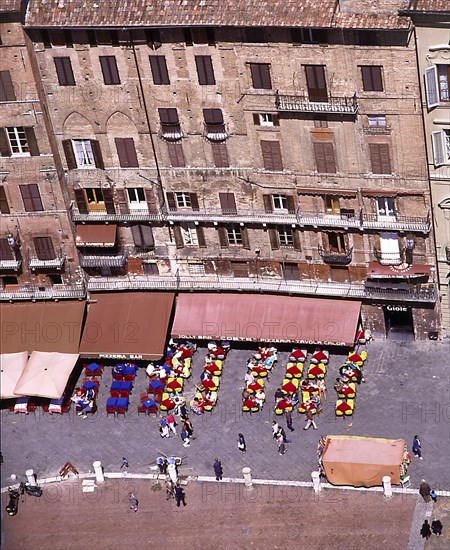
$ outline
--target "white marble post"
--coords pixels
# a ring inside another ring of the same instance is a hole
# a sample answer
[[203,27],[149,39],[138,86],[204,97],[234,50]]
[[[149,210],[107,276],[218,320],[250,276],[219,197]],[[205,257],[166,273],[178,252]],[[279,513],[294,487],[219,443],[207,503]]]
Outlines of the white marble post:
[[97,461],[93,462],[94,471],[96,476],[96,479],[97,483],[101,483],[104,482],[104,477],[103,470],[101,465],[101,461]]
[[251,468],[247,467],[244,467],[242,471],[244,479],[244,484],[246,488],[251,488],[253,484],[252,485],[252,481]]
[[392,490],[391,481],[391,477],[389,476],[384,476],[382,479],[384,491],[384,496],[387,498],[391,498],[393,494]]
[[320,476],[320,472],[316,471],[314,471],[311,473],[311,477],[312,479],[314,492],[317,493],[321,491]]
[[30,486],[35,486],[36,484],[36,480],[33,469],[29,469],[25,472],[27,479],[27,480]]

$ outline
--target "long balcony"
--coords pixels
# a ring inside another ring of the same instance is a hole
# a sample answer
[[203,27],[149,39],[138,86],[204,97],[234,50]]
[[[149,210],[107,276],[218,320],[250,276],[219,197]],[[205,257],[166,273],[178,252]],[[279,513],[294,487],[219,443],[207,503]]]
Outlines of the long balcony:
[[295,295],[310,295],[385,301],[401,301],[434,303],[436,299],[436,289],[434,284],[424,285],[418,287],[403,288],[398,290],[366,287],[364,283],[341,283],[313,280],[291,281],[279,278],[243,277],[236,278],[232,277],[206,275],[192,276],[178,275],[119,277],[91,277],[88,282],[88,290],[94,292],[133,290],[174,291],[202,291],[265,292]]
[[58,256],[53,259],[48,259],[44,260],[39,258],[35,256],[30,256],[28,263],[31,270],[43,269],[44,270],[52,269],[57,270],[62,270],[65,260],[65,256]]
[[299,211],[297,213],[297,223],[302,226],[323,227],[338,227],[346,229],[350,228],[361,228],[361,218],[362,212],[357,213],[351,212],[330,215],[330,214]]
[[76,206],[72,206],[71,210],[72,220],[75,222],[87,222],[91,223],[96,222],[122,222],[145,221],[161,221],[165,219],[165,215],[161,212],[151,213],[145,208],[141,210],[132,210],[128,213],[116,213],[112,214],[105,211],[98,211],[81,214]]
[[61,284],[54,285],[50,287],[44,286],[37,286],[25,284],[17,285],[9,285],[4,289],[0,291],[0,301],[22,301],[71,299],[84,299],[86,296],[86,289],[85,284],[77,284],[79,285]]
[[411,217],[394,215],[396,216],[379,216],[376,214],[370,214],[362,213],[362,225],[363,229],[377,229],[384,230],[407,231],[413,231],[425,233],[429,233],[431,222],[429,213],[426,217]]
[[327,250],[320,246],[319,246],[318,250],[321,257],[324,263],[331,265],[347,265],[351,262],[352,258],[353,247],[347,251],[341,251],[339,252],[331,250],[332,249]]
[[15,259],[9,260],[0,260],[0,272],[17,272],[21,269],[22,260]]
[[278,111],[283,112],[325,113],[346,114],[356,115],[358,110],[356,95],[336,97],[337,96],[329,96],[326,98],[311,98],[305,94],[297,95],[284,95],[277,92],[275,98],[276,107]]
[[127,255],[122,253],[123,254],[98,254],[92,255],[86,254],[79,254],[80,266],[84,268],[90,268],[113,267],[123,267],[127,260]]

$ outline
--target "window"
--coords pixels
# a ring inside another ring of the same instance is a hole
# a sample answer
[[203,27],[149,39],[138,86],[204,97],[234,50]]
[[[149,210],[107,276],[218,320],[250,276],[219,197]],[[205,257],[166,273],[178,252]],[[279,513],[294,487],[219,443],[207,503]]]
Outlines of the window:
[[173,195],[175,195],[176,205],[179,208],[191,208],[191,194],[186,192],[177,192]]
[[225,168],[229,167],[229,161],[227,147],[225,143],[212,143],[212,150],[215,167],[220,168]]
[[307,83],[309,101],[314,102],[324,102],[328,101],[328,95],[326,82],[325,75],[325,67],[321,65],[305,65],[305,71]]
[[28,185],[19,185],[20,190],[22,198],[24,205],[25,211],[29,212],[38,211],[42,211],[44,210],[40,195],[39,188],[37,184],[30,184]]
[[189,274],[194,276],[199,275],[205,275],[205,265],[202,263],[190,263],[189,262],[188,267]]
[[375,91],[373,92],[383,91],[382,70],[382,66],[361,66],[361,69],[363,88],[364,91]]
[[203,109],[203,113],[206,131],[206,136],[209,140],[218,141],[226,139],[227,135],[225,128],[222,111],[221,109]]
[[441,102],[449,102],[450,100],[449,86],[450,78],[450,65],[438,65],[437,68],[438,73],[439,95]]
[[149,56],[153,80],[154,85],[169,85],[170,81],[165,56]]
[[298,44],[327,44],[327,30],[323,29],[299,28],[292,28],[291,31],[291,36],[293,43]]
[[133,138],[115,138],[115,142],[119,158],[119,162],[120,166],[126,168],[139,166],[135,148]]
[[13,251],[9,243],[7,238],[0,238],[0,260],[15,260],[14,256]]
[[325,115],[315,115],[314,118],[314,127],[317,128],[327,128],[328,126],[328,121]]
[[142,249],[146,249],[146,250],[154,248],[154,239],[151,225],[138,224],[131,226],[133,241],[136,247]]
[[94,167],[104,170],[104,165],[99,143],[99,142],[95,140],[75,139],[73,140],[63,140],[62,143],[67,163],[69,169]]
[[9,142],[12,154],[14,156],[26,155],[27,156],[30,154],[24,127],[7,127],[7,133]]
[[193,223],[181,224],[181,229],[183,240],[185,246],[199,246],[199,241],[197,233],[196,227]]
[[367,114],[368,120],[368,126],[371,127],[386,127],[386,115],[370,114],[368,116]]
[[324,198],[324,202],[325,214],[330,215],[339,215],[340,213],[340,209],[339,198],[335,196],[327,195]]
[[445,130],[432,132],[432,139],[433,151],[434,165],[437,167],[446,164],[450,163],[450,129],[443,129]]
[[3,185],[1,185],[0,188],[0,213],[5,214],[9,214],[10,210],[6,195],[5,189]]
[[371,164],[371,170],[373,174],[392,174],[391,166],[389,150],[389,145],[385,143],[370,143],[369,148]]
[[94,157],[91,142],[90,140],[72,140],[75,152],[76,162],[77,167],[80,168],[95,166]]
[[226,228],[229,245],[242,245],[243,243],[241,228],[238,226],[234,226]]
[[269,113],[254,113],[253,116],[254,123],[255,125],[266,126],[279,126],[279,120],[278,115],[273,114]]
[[145,193],[143,188],[128,188],[126,189],[128,200],[128,202],[130,209],[146,210],[147,208]]
[[450,77],[450,65],[433,65],[433,66],[426,68],[424,72],[425,87],[427,103],[429,109],[438,105],[442,102],[450,102],[450,93],[449,89]]
[[270,74],[270,65],[263,63],[250,63],[251,76],[252,80],[252,87],[255,89],[271,89],[272,87],[271,79]]
[[186,164],[185,161],[182,145],[181,143],[168,143],[169,160],[172,167],[185,167]]
[[119,75],[115,56],[100,56],[99,58],[102,70],[105,85],[115,85],[120,84],[120,79]]
[[300,280],[300,274],[298,264],[290,263],[283,263],[282,266],[283,275],[285,280],[292,280],[296,281]]
[[345,253],[346,251],[344,235],[340,233],[328,233],[329,252],[334,253]]
[[274,210],[286,210],[287,208],[287,199],[286,195],[274,194],[273,196],[272,194],[273,206]]
[[157,263],[153,262],[149,263],[144,263],[143,266],[144,274],[150,276],[157,276],[159,275],[159,271]]
[[195,44],[201,45],[202,44],[215,45],[215,40],[214,29],[210,28],[203,28],[187,28],[183,29],[186,46],[191,46]]
[[161,126],[161,132],[163,137],[168,140],[178,140],[182,138],[182,134],[178,116],[176,108],[159,108],[158,110]]
[[34,129],[30,127],[10,127],[6,128],[0,128],[0,144],[1,156],[39,156],[39,151],[37,141],[35,136]]
[[64,86],[75,86],[75,81],[72,68],[71,61],[69,57],[55,57],[54,61],[57,74],[59,85]]
[[105,210],[105,203],[102,190],[101,188],[85,188],[84,191],[87,204],[88,210],[91,211]]
[[236,214],[237,212],[236,202],[234,193],[219,193],[219,197],[221,208],[223,214]]
[[401,262],[401,256],[398,238],[398,234],[394,233],[385,232],[380,234],[379,240],[380,244],[380,251],[381,255],[380,260],[388,264],[397,264]]
[[264,169],[270,171],[282,171],[283,167],[281,154],[280,143],[277,141],[261,141],[261,146],[263,161]]
[[314,142],[313,145],[316,164],[317,170],[320,173],[336,173],[336,165],[334,153],[334,148],[333,143],[327,142]]
[[293,233],[292,228],[291,228],[287,226],[279,226],[277,230],[278,234],[279,244],[282,247],[293,247],[294,243]]
[[381,197],[376,199],[377,201],[377,211],[378,217],[384,218],[386,217],[395,218],[395,201],[394,197]]
[[16,97],[13,84],[11,78],[9,71],[5,70],[6,71],[0,71],[0,102],[12,101],[16,101]]
[[56,258],[56,256],[53,245],[51,237],[33,237],[34,246],[37,258],[43,261],[48,260],[52,260]]
[[195,59],[198,77],[199,83],[201,85],[215,85],[215,79],[211,56],[195,56]]

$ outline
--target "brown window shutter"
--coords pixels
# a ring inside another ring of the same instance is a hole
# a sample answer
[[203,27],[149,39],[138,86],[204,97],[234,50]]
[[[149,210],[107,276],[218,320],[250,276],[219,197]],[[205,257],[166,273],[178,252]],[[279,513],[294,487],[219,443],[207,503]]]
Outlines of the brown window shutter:
[[182,238],[181,228],[178,226],[173,226],[173,232],[175,243],[177,249],[182,248],[184,247],[183,236]]
[[213,143],[212,146],[213,157],[215,166],[219,168],[224,168],[229,167],[229,163],[227,147],[225,143]]
[[363,66],[361,67],[361,71],[363,86],[363,90],[367,91],[371,89],[372,85],[371,72],[371,67],[367,66]]
[[286,196],[287,204],[287,208],[289,213],[295,213],[296,210],[295,205],[295,200],[293,196],[289,195]]
[[252,63],[250,66],[252,82],[252,87],[256,89],[271,89],[272,85],[270,75],[270,68],[269,64],[256,63]]
[[120,79],[115,56],[100,56],[99,58],[102,70],[105,85],[115,85],[120,84]]
[[372,68],[372,72],[373,90],[376,91],[383,91],[382,73],[381,69],[382,68],[377,66]]
[[178,124],[179,120],[176,108],[159,108],[158,111],[160,119],[161,124],[170,124],[174,123]]
[[116,147],[118,153],[120,166],[125,168],[132,167],[139,167],[133,138],[115,138]]
[[116,194],[120,212],[122,214],[128,214],[129,212],[129,207],[128,203],[125,189],[119,188],[116,189]]
[[263,197],[264,208],[265,212],[273,212],[273,205],[272,196],[269,194],[264,194]]
[[74,189],[75,198],[77,205],[80,214],[88,214],[88,210],[84,191],[83,189]]
[[226,228],[222,226],[218,228],[219,241],[221,248],[228,248],[229,244],[227,232]]
[[336,166],[334,152],[334,147],[332,143],[325,143],[323,144],[324,148],[324,152],[326,169],[326,173],[336,173]]
[[158,212],[158,208],[157,201],[154,190],[150,188],[145,188],[144,191],[149,213],[153,214],[157,214]]
[[132,225],[131,228],[134,245],[137,247],[142,248],[144,244],[141,231],[141,226],[139,225]]
[[219,197],[221,208],[224,214],[233,214],[237,212],[235,197],[234,193],[219,193]]
[[100,169],[104,170],[105,168],[102,156],[99,142],[96,140],[90,140],[92,150],[94,158],[95,166]]
[[259,114],[257,113],[253,113],[253,121],[254,125],[260,125],[260,121]]
[[6,195],[5,189],[3,185],[1,185],[0,188],[0,213],[5,214],[9,214],[10,210]]
[[108,214],[114,214],[116,213],[115,208],[113,197],[112,189],[108,188],[102,188],[102,192],[106,210]]
[[279,243],[279,241],[276,229],[268,229],[270,244],[272,250],[277,250],[280,248]]
[[39,156],[40,154],[38,147],[37,141],[35,135],[34,129],[31,127],[25,127],[25,132],[28,145],[31,156]]
[[292,234],[293,232],[293,245],[295,250],[297,251],[301,251],[301,246],[300,231],[297,229],[293,229]]
[[155,245],[154,240],[154,238],[152,228],[150,225],[143,225],[143,223],[140,227],[143,241],[143,243],[146,248],[153,249]]
[[191,29],[187,28],[183,28],[184,39],[186,46],[191,46],[193,45],[193,41],[192,36]]
[[280,126],[280,123],[279,116],[275,114],[273,115],[272,116],[273,125],[275,126]]
[[153,80],[154,85],[169,85],[170,81],[165,56],[149,56]]
[[56,256],[51,238],[49,237],[34,237],[33,240],[36,254],[39,260],[51,260],[56,258]]
[[204,120],[206,124],[219,125],[224,123],[223,118],[222,110],[220,109],[203,109]]
[[256,89],[261,89],[262,87],[262,83],[260,75],[259,66],[258,64],[251,64],[250,66],[252,82],[252,87]]
[[71,61],[69,57],[55,57],[54,61],[57,74],[59,85],[64,86],[73,86],[76,84],[75,81],[72,68]]
[[381,174],[382,172],[382,168],[380,152],[379,145],[381,144],[369,144],[369,148],[371,164],[371,169],[372,173],[377,174]]
[[121,167],[128,167],[128,162],[126,150],[124,140],[123,138],[115,138],[115,144],[119,159],[119,163]]
[[65,154],[66,160],[68,167],[69,170],[78,168],[77,167],[77,165],[75,156],[73,148],[72,142],[69,138],[68,140],[64,140],[62,141],[63,149]]
[[0,128],[0,151],[1,157],[10,157],[11,155],[11,151],[5,128]]
[[175,194],[172,192],[166,192],[167,201],[168,205],[170,211],[175,211],[177,210],[177,206],[175,198]]
[[185,167],[185,160],[183,151],[181,143],[167,143],[168,147],[170,163],[172,167]]
[[264,169],[271,171],[282,171],[283,169],[280,146],[279,142],[275,141],[261,141],[261,147],[263,159]]
[[208,247],[207,246],[205,237],[204,228],[201,226],[197,226],[196,228],[198,243],[199,247],[204,248]]
[[250,242],[248,233],[248,229],[245,227],[241,227],[242,246],[243,246],[244,249],[250,250]]
[[190,193],[190,198],[192,211],[193,210],[199,211],[199,205],[197,193]]
[[0,260],[12,260],[14,259],[14,255],[12,250],[8,243],[8,239],[6,238],[0,238]]
[[212,60],[210,56],[195,56],[195,60],[199,82],[200,85],[215,85],[215,79],[213,67]]
[[19,185],[20,190],[22,198],[22,200],[24,204],[25,211],[30,212],[34,211],[34,207],[29,187],[28,185]]
[[34,211],[42,211],[44,210],[40,194],[39,187],[37,184],[31,184],[27,187],[29,188],[31,198],[33,202]]
[[16,101],[16,97],[13,84],[11,78],[9,71],[5,70],[6,71],[0,71],[0,101]]
[[389,146],[388,144],[379,144],[380,159],[381,165],[381,173],[384,174],[391,174],[392,172],[390,159]]

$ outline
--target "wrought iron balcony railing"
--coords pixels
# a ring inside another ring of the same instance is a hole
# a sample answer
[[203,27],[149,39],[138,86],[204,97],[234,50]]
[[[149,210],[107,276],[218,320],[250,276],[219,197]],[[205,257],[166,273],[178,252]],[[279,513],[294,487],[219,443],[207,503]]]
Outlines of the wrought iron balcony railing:
[[365,229],[390,229],[400,231],[417,231],[425,233],[429,232],[431,223],[430,214],[425,217],[416,217],[395,215],[389,216],[380,216],[376,214],[372,214],[362,213],[362,227]]
[[318,113],[357,114],[358,108],[356,94],[352,96],[341,96],[343,97],[329,96],[326,98],[311,98],[305,94],[295,95],[289,95],[279,94],[277,90],[275,97],[275,102],[277,110],[283,112],[299,112]]
[[353,247],[346,251],[334,251],[331,249],[327,250],[320,246],[318,248],[319,254],[324,262],[324,263],[328,264],[337,265],[346,265],[351,262],[352,258]]
[[79,255],[80,261],[80,266],[84,268],[117,267],[123,267],[127,260],[127,255],[122,253],[123,254],[106,254],[87,255],[81,254]]
[[21,269],[22,260],[14,259],[12,260],[0,260],[0,272],[17,272]]
[[4,289],[0,290],[0,301],[25,301],[59,299],[84,299],[86,296],[86,287],[84,283],[78,284],[61,284],[50,286],[37,286],[25,284],[19,285],[9,285]]
[[404,249],[400,250],[397,252],[384,252],[374,247],[374,255],[378,262],[382,265],[400,265],[404,260],[404,253],[405,253]]
[[44,260],[39,258],[35,256],[30,256],[28,262],[30,270],[43,269],[51,269],[60,270],[63,268],[65,260],[65,256],[58,256],[52,259],[48,259]]
[[160,211],[151,213],[148,209],[136,210],[131,210],[127,213],[116,213],[112,214],[105,211],[101,211],[85,213],[80,213],[77,207],[72,206],[71,211],[73,222],[122,222],[145,221],[162,221],[166,216]]

